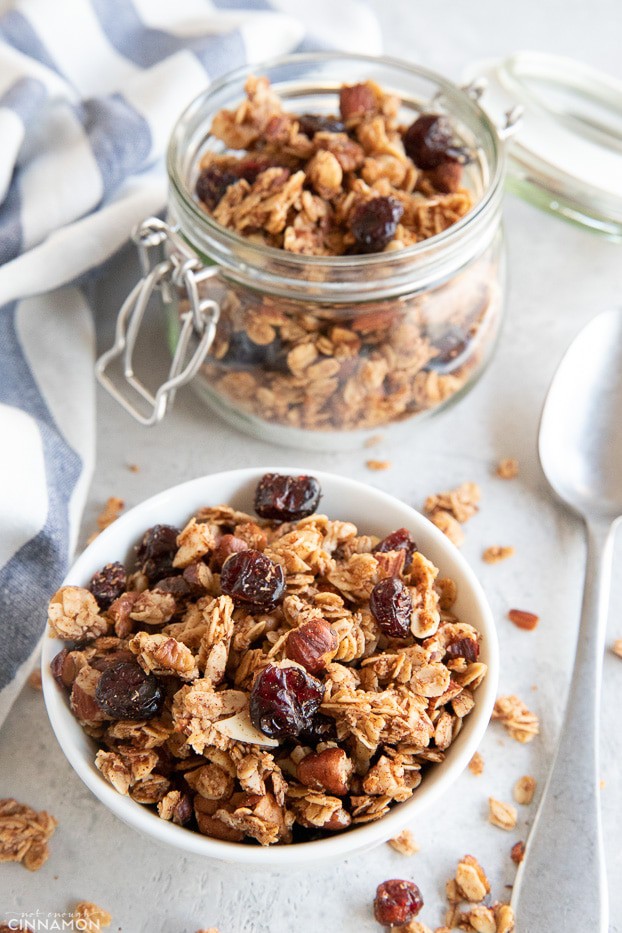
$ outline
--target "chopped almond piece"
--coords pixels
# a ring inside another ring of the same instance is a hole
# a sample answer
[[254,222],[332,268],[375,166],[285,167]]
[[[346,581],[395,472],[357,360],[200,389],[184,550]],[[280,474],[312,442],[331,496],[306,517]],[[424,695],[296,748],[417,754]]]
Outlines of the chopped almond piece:
[[376,471],[383,471],[389,469],[391,466],[391,461],[387,460],[381,460],[371,459],[366,461],[366,465],[369,470]]
[[517,865],[521,863],[524,857],[525,853],[525,845],[523,841],[519,841],[512,846],[511,853],[511,857],[513,862]]
[[487,563],[493,564],[504,560],[514,555],[515,552],[513,547],[509,546],[492,546],[485,549],[482,555],[482,559]]
[[539,621],[539,616],[533,613],[527,611],[516,609],[511,609],[508,613],[508,617],[512,623],[521,629],[530,631],[536,628]]
[[537,784],[536,779],[529,775],[523,775],[516,783],[514,789],[514,798],[516,802],[522,805],[528,805],[532,802]]

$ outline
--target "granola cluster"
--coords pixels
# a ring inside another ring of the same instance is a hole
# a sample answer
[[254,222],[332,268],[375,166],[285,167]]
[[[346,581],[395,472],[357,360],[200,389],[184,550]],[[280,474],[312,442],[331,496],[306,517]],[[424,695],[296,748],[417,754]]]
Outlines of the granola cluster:
[[461,526],[478,512],[481,491],[477,483],[471,482],[465,482],[453,489],[428,496],[424,503],[424,514],[459,548],[464,542],[465,536]]
[[39,870],[46,861],[49,855],[48,843],[57,825],[55,818],[45,811],[38,812],[12,798],[0,799],[0,862],[20,862],[30,871]]
[[202,157],[196,191],[202,207],[222,225],[266,245],[305,255],[329,256],[403,248],[441,232],[467,213],[473,205],[470,193],[462,185],[462,165],[470,156],[458,143],[448,119],[438,114],[423,114],[409,127],[400,121],[401,100],[370,81],[340,88],[338,117],[315,114],[298,114],[287,111],[266,77],[249,76],[245,86],[246,97],[235,111],[221,110],[212,121],[211,135],[221,141],[229,152],[224,154],[209,150]]
[[[223,110],[215,116],[211,128],[209,147],[202,157],[196,189],[198,203],[217,223],[256,244],[318,259],[381,252],[387,255],[387,268],[361,273],[386,279],[392,257],[399,257],[400,250],[447,230],[472,209],[472,197],[462,185],[463,164],[471,154],[458,144],[448,118],[439,114],[421,114],[410,127],[400,123],[401,101],[370,81],[340,88],[338,117],[290,113],[263,76],[248,78],[245,98],[235,111]],[[369,429],[405,419],[441,404],[461,390],[482,365],[496,333],[500,306],[495,242],[467,267],[427,293],[379,300],[356,301],[352,296],[334,301],[277,297],[219,277],[204,286],[205,296],[217,300],[221,310],[216,339],[203,370],[209,389],[236,410],[277,425],[316,431]],[[332,272],[310,266],[303,278],[331,278]]]
[[490,896],[490,883],[483,868],[474,856],[466,855],[459,861],[454,877],[446,883],[446,894],[449,905],[445,919],[447,931],[457,928],[468,933],[512,933],[515,929],[515,920],[512,908],[507,904],[496,901],[492,902]]
[[476,701],[475,692],[487,669],[478,659],[481,634],[451,612],[456,589],[417,548],[406,528],[382,538],[360,532],[352,522],[333,520],[314,511],[321,491],[315,479],[267,474],[258,486],[254,516],[224,505],[199,509],[182,530],[159,524],[148,530],[137,549],[134,568],[111,563],[94,575],[91,588],[65,587],[50,600],[50,634],[68,642],[51,664],[56,681],[68,692],[71,710],[97,746],[94,763],[118,792],[156,810],[159,816],[214,838],[267,845],[308,840],[381,818],[393,805],[412,797],[429,766],[442,761]]

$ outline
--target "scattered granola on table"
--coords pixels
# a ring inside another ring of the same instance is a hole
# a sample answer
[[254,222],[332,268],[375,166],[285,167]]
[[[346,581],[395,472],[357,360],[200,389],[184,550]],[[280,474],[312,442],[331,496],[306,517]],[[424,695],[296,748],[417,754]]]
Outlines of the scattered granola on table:
[[429,496],[424,503],[424,513],[458,548],[464,543],[464,534],[461,525],[468,521],[478,510],[478,504],[482,493],[477,483],[465,482],[454,489]]
[[76,929],[91,931],[96,931],[110,926],[112,919],[111,913],[91,902],[84,901],[77,904],[73,912],[73,919],[76,923]]
[[[338,283],[344,278],[343,261],[382,254],[387,272],[400,261],[400,252],[443,232],[464,218],[474,205],[472,194],[463,184],[463,166],[473,154],[459,142],[448,116],[405,111],[400,100],[371,81],[344,87],[333,102],[340,116],[290,112],[264,77],[249,76],[245,96],[235,111],[223,110],[215,115],[199,163],[193,192],[206,220],[246,240],[253,249],[260,247],[281,270],[295,261],[293,276]],[[234,408],[275,425],[318,431],[369,429],[402,420],[439,405],[460,391],[482,365],[496,333],[501,305],[495,242],[470,264],[424,295],[414,286],[410,293],[361,300],[289,296],[250,289],[234,281],[212,281],[204,293],[218,302],[221,311],[216,337],[203,370],[209,389]],[[366,265],[355,262],[350,277],[365,283]]]
[[[455,875],[446,884],[446,895],[449,906],[445,918],[446,927],[441,929],[449,933],[456,928],[474,933],[512,933],[515,928],[514,915],[511,906],[490,899],[490,883],[483,868],[473,856],[465,855],[458,864]],[[461,905],[467,901],[466,909]]]
[[67,585],[51,598],[49,612],[50,634],[68,642],[52,661],[53,676],[68,693],[72,712],[96,743],[95,765],[118,792],[154,809],[161,817],[213,837],[238,842],[253,840],[263,845],[311,840],[380,818],[394,805],[411,797],[433,763],[441,762],[473,706],[487,666],[478,660],[481,636],[472,625],[458,619],[436,585],[438,570],[417,548],[408,530],[401,527],[382,539],[360,532],[353,524],[315,513],[321,491],[315,478],[266,474],[257,486],[254,517],[224,505],[202,507],[181,530],[164,524],[148,529],[138,547],[133,569],[113,562],[94,575],[89,589]]
[[622,638],[614,641],[612,646],[612,650],[614,654],[621,658],[622,658]]
[[489,821],[494,825],[504,830],[508,831],[515,828],[517,820],[517,812],[515,807],[511,804],[500,801],[493,797],[489,797]]
[[407,829],[405,829],[396,837],[389,840],[388,843],[391,847],[401,854],[409,856],[415,854],[419,851],[419,847],[415,841],[411,832]]
[[515,694],[497,697],[491,719],[500,721],[514,740],[523,743],[531,742],[539,732],[539,724],[538,717],[526,707],[526,706]]
[[385,460],[379,460],[371,459],[366,461],[366,465],[369,470],[376,471],[383,471],[388,469],[392,466],[391,461]]
[[29,687],[35,690],[40,691],[42,690],[42,683],[41,672],[40,667],[36,667],[29,675],[27,679],[27,683]]
[[498,462],[495,472],[498,477],[504,479],[515,479],[519,474],[519,461],[513,458],[505,458]]
[[0,799],[0,862],[21,862],[28,870],[35,871],[40,869],[47,860],[49,855],[48,843],[58,824],[55,818],[45,811],[38,812],[12,798]]
[[482,555],[484,562],[491,564],[497,563],[513,556],[515,552],[513,547],[509,546],[492,546],[485,549]]
[[88,539],[87,543],[91,543],[96,537],[119,517],[125,506],[124,500],[118,497],[113,496],[108,498],[106,504],[97,517],[97,531],[93,532]]
[[515,784],[513,793],[515,801],[522,805],[530,805],[533,799],[537,785],[536,779],[530,775],[522,775]]
[[482,774],[484,769],[484,760],[482,756],[479,752],[475,752],[470,761],[468,765],[468,769],[472,772],[471,773],[477,776]]

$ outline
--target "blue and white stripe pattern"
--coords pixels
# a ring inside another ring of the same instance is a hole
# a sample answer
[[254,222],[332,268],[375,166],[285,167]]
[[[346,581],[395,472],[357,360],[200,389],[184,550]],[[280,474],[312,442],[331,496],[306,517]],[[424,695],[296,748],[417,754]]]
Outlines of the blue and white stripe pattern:
[[44,627],[46,601],[62,579],[76,543],[77,531],[94,460],[93,334],[89,308],[82,293],[72,284],[90,270],[98,270],[123,244],[135,222],[162,209],[167,192],[162,156],[174,121],[185,105],[215,78],[234,67],[303,48],[333,47],[375,53],[381,49],[377,23],[361,0],[269,0],[61,0],[8,0],[0,2],[0,122],[0,724],[25,678]]

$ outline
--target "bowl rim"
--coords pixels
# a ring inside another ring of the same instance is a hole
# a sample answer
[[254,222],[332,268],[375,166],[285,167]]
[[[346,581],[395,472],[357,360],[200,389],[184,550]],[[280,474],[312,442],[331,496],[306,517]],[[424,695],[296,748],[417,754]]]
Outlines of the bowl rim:
[[464,770],[480,743],[489,723],[497,693],[499,666],[499,648],[494,618],[483,589],[469,563],[441,531],[419,512],[392,495],[360,481],[337,474],[298,467],[269,466],[227,470],[201,476],[166,489],[143,501],[122,515],[96,538],[74,561],[61,585],[84,585],[88,566],[94,552],[115,541],[117,554],[136,540],[136,534],[128,532],[138,516],[150,510],[195,496],[196,509],[209,493],[209,486],[224,480],[235,481],[240,490],[269,471],[295,475],[310,473],[337,493],[340,487],[404,511],[404,524],[432,540],[449,562],[457,565],[477,606],[477,628],[483,634],[488,672],[477,692],[476,704],[468,720],[469,734],[457,745],[452,745],[445,761],[435,769],[436,781],[423,781],[411,798],[395,806],[379,820],[363,824],[330,837],[308,842],[266,847],[217,840],[161,819],[157,814],[115,790],[78,746],[78,735],[88,738],[71,712],[64,692],[60,690],[50,671],[50,663],[61,641],[44,636],[41,659],[43,695],[50,723],[65,757],[83,782],[98,799],[121,820],[149,837],[188,853],[258,868],[292,868],[346,856],[381,843],[396,835],[420,813],[428,809],[447,792]]

